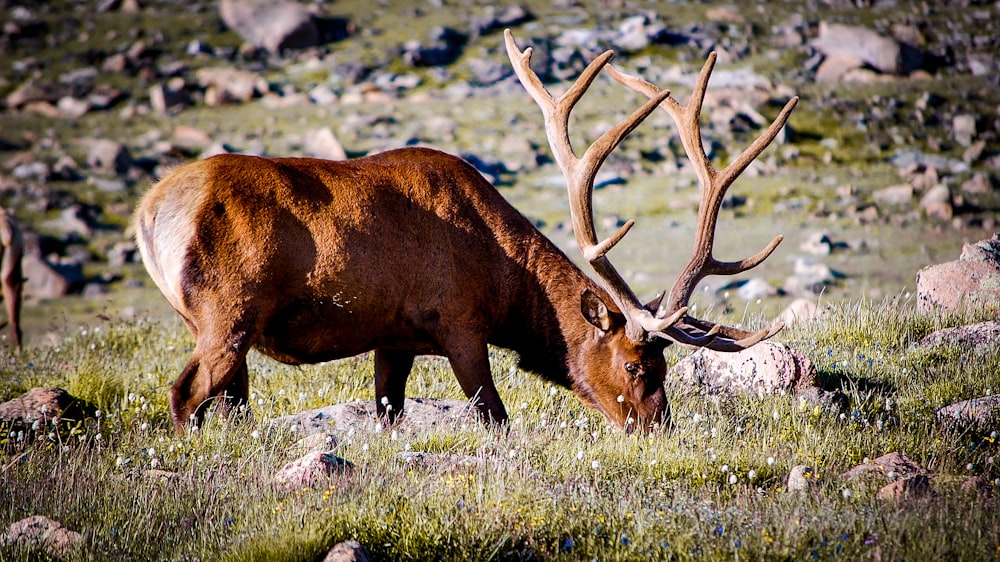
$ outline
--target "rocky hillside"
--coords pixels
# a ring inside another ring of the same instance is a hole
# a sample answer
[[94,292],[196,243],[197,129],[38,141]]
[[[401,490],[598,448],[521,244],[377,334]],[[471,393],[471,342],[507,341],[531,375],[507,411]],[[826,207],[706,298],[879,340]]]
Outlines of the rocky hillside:
[[[139,308],[162,306],[141,269],[127,228],[136,199],[170,166],[222,151],[341,159],[415,143],[435,146],[466,157],[559,244],[569,247],[562,182],[550,159],[537,110],[517,82],[503,51],[502,30],[511,27],[522,46],[533,46],[536,71],[555,91],[604,48],[617,51],[616,64],[684,97],[708,51],[720,53],[704,113],[705,146],[719,164],[743,148],[793,94],[803,98],[777,146],[768,150],[737,185],[723,213],[720,257],[735,256],[783,231],[787,243],[752,279],[709,281],[710,301],[741,313],[751,303],[824,293],[832,298],[892,295],[910,290],[919,267],[955,257],[963,242],[988,238],[996,228],[1000,199],[1000,78],[1000,6],[991,2],[929,2],[788,0],[757,6],[624,0],[554,0],[549,3],[341,1],[312,4],[287,1],[41,0],[32,3],[0,1],[0,200],[28,229],[26,312],[36,335],[49,328],[54,312],[78,302],[131,304]],[[605,165],[598,184],[598,211],[605,228],[635,216],[640,224],[616,257],[642,291],[665,286],[682,263],[672,245],[687,246],[697,200],[696,182],[666,113],[650,118]],[[587,142],[642,101],[601,79],[574,115],[575,138]]]

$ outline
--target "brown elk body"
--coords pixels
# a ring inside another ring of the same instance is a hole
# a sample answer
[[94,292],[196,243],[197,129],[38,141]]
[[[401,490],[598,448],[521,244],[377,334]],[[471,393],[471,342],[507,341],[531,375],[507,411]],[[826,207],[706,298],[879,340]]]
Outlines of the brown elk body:
[[0,284],[7,313],[7,321],[10,325],[11,342],[17,347],[21,347],[22,333],[20,325],[20,314],[22,302],[23,277],[22,270],[22,262],[24,247],[23,233],[14,217],[5,209],[0,208]]
[[[508,417],[491,376],[487,343],[517,351],[523,368],[575,391],[583,401],[626,430],[647,429],[668,421],[663,348],[673,342],[724,350],[742,349],[774,334],[781,326],[752,333],[688,317],[686,303],[698,280],[708,274],[733,274],[756,266],[773,251],[780,237],[755,256],[736,262],[720,262],[711,257],[716,217],[727,187],[777,133],[794,105],[793,99],[772,126],[731,165],[717,174],[701,149],[697,120],[713,56],[688,107],[679,106],[665,91],[608,67],[613,79],[651,98],[646,104],[599,138],[578,160],[566,133],[570,110],[611,57],[610,52],[593,61],[564,96],[553,100],[529,67],[530,50],[521,53],[507,31],[507,50],[519,78],[543,111],[549,143],[567,181],[574,231],[583,254],[600,279],[591,280],[469,165],[458,158],[427,148],[405,148],[343,162],[308,159],[221,155],[177,168],[149,191],[136,211],[136,235],[142,258],[154,281],[197,339],[194,354],[170,390],[171,415],[178,433],[213,400],[224,411],[247,400],[249,384],[246,355],[251,347],[286,364],[316,363],[374,350],[377,413],[391,422],[402,413],[406,381],[417,354],[446,356],[462,388],[486,421],[502,422]],[[704,185],[695,251],[670,295],[666,311],[658,311],[660,299],[642,304],[605,256],[632,225],[632,221],[607,240],[597,241],[591,204],[594,176],[608,154],[658,106],[676,115],[683,140]]]
[[[194,355],[171,390],[172,416],[180,429],[207,399],[228,395],[239,402],[247,399],[248,377],[245,356],[251,346],[286,364],[315,363],[375,350],[375,380],[380,413],[385,414],[381,398],[388,397],[389,417],[402,412],[405,384],[415,355],[434,354],[447,357],[466,395],[476,397],[484,417],[500,422],[507,417],[489,371],[487,342],[519,352],[522,366],[556,383],[570,388],[621,425],[628,410],[652,423],[664,411],[662,345],[634,345],[620,331],[624,321],[609,303],[603,320],[598,302],[611,303],[604,293],[468,164],[453,156],[425,148],[405,148],[345,162],[222,155],[186,165],[169,174],[147,194],[137,212],[139,248],[152,278],[197,338]],[[624,369],[633,362],[651,374],[636,379]],[[593,325],[607,321],[607,330]]]

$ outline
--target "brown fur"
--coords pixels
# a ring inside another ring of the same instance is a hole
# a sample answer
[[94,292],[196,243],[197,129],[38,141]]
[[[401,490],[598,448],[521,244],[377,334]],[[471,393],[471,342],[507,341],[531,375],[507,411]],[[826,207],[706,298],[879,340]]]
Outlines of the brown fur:
[[0,283],[7,313],[7,321],[10,325],[11,342],[16,346],[20,348],[22,339],[22,331],[20,327],[20,317],[23,285],[22,262],[24,247],[23,235],[17,222],[7,210],[0,208]]
[[392,421],[402,412],[405,386],[415,355],[428,354],[447,356],[464,393],[474,400],[484,421],[503,422],[508,416],[493,382],[487,355],[487,342],[518,352],[522,366],[557,384],[572,388],[584,401],[627,430],[668,421],[667,405],[662,384],[665,371],[662,340],[636,344],[624,335],[624,319],[605,294],[466,162],[433,149],[406,148],[348,161],[221,155],[177,168],[149,191],[136,212],[138,244],[148,271],[196,338],[195,352],[170,391],[171,416],[178,432],[214,398],[224,410],[247,400],[249,384],[245,356],[250,347],[287,364],[315,363],[375,350],[375,384],[379,413]]

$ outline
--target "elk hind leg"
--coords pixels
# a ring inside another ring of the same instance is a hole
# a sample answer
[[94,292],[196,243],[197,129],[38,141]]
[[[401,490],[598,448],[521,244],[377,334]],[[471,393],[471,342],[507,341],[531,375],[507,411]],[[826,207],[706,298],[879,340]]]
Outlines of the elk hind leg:
[[246,401],[248,393],[248,375],[246,363],[246,354],[249,349],[249,338],[245,332],[226,338],[214,338],[201,331],[192,357],[169,391],[169,399],[173,423],[176,431],[182,434],[190,421],[200,421],[211,403],[216,402],[223,413],[228,413],[234,402]]

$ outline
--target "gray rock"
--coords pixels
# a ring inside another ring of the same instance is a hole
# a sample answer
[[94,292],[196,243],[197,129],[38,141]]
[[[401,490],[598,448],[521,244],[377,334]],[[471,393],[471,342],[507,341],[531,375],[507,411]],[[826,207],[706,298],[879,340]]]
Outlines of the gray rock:
[[58,522],[42,515],[35,515],[12,523],[0,537],[0,546],[9,546],[16,545],[28,548],[41,548],[51,557],[59,559],[71,556],[79,549],[83,542],[83,536],[78,532],[68,529]]
[[89,142],[89,147],[86,159],[86,166],[122,176],[127,174],[133,163],[132,157],[127,149],[122,143],[109,139],[97,139]]
[[304,4],[287,0],[221,0],[219,10],[223,21],[246,41],[255,47],[265,49],[276,55],[285,49],[297,49],[320,45],[320,31],[315,17]]
[[814,468],[806,465],[797,465],[792,467],[786,480],[785,488],[787,492],[793,492],[797,493],[806,492],[819,487],[821,483],[818,474]]
[[827,85],[840,83],[849,72],[861,67],[864,63],[862,59],[854,54],[846,53],[837,53],[835,52],[825,57],[823,61],[816,70],[815,81],[819,84],[823,84]]
[[349,475],[353,473],[354,467],[353,463],[335,455],[331,452],[324,452],[314,451],[288,463],[273,476],[275,481],[292,489],[310,486],[325,481],[334,476],[341,475]]
[[71,284],[70,280],[45,260],[32,254],[26,254],[21,261],[25,280],[23,292],[25,299],[44,300],[58,298],[68,294]]
[[337,544],[329,550],[322,562],[368,562],[370,558],[368,550],[356,540],[349,540]]
[[985,173],[977,172],[972,177],[961,184],[960,189],[964,194],[981,194],[992,193],[994,190],[994,184],[990,177]]
[[969,147],[976,135],[976,119],[974,115],[968,114],[961,114],[954,117],[952,123],[952,135],[956,142],[962,146]]
[[936,418],[941,423],[966,423],[984,429],[995,427],[1000,421],[1000,395],[992,395],[958,402],[941,408],[936,412]]
[[322,128],[306,132],[304,137],[303,150],[304,154],[308,156],[330,160],[342,161],[347,159],[347,155],[345,150],[334,134],[330,127],[324,127]]
[[926,474],[927,472],[922,466],[900,453],[892,452],[854,467],[845,473],[844,477],[850,479],[861,479],[874,478],[880,480],[891,481],[919,474]]
[[899,207],[904,207],[910,205],[914,196],[914,188],[910,183],[886,187],[876,190],[873,194],[874,201],[878,204]]
[[899,44],[895,39],[873,30],[858,26],[820,22],[818,37],[812,44],[818,50],[826,55],[853,56],[881,72],[889,74],[900,74],[907,73],[911,69],[902,69],[901,64],[901,49]]
[[916,282],[917,310],[924,313],[940,310],[958,312],[968,308],[977,310],[986,307],[995,307],[1000,300],[1000,234],[990,239],[981,241],[975,244],[964,244],[961,256],[956,260],[923,268],[917,274]]
[[205,103],[210,106],[215,106],[230,103],[242,103],[268,92],[269,88],[268,84],[264,78],[255,72],[226,67],[198,68],[196,76],[199,86],[206,89],[205,94]]
[[91,109],[91,104],[86,100],[80,99],[70,96],[64,96],[58,100],[56,106],[60,114],[65,117],[72,119],[78,119],[87,113]]
[[827,315],[826,310],[820,308],[813,299],[797,298],[784,309],[779,315],[776,321],[782,322],[785,326],[790,327],[797,324],[814,322],[822,318]]
[[691,387],[710,394],[752,393],[759,395],[781,393],[813,385],[816,377],[816,368],[806,356],[784,344],[765,340],[743,351],[729,353],[700,348],[684,358],[671,368],[670,375]]
[[920,498],[929,496],[933,494],[933,488],[930,480],[926,474],[917,474],[893,481],[879,489],[875,497],[880,500],[897,502],[903,500]]
[[967,349],[973,349],[988,348],[1000,344],[1000,321],[988,321],[979,323],[937,330],[925,336],[913,346],[918,348],[945,345],[952,345]]
[[0,420],[7,422],[30,424],[36,421],[48,422],[54,418],[60,418],[67,417],[79,420],[91,408],[87,404],[74,397],[64,390],[59,388],[36,387],[16,398],[0,404]]
[[[334,431],[339,432],[366,430],[382,430],[382,422],[376,418],[376,406],[374,402],[356,402],[334,405],[276,418],[272,423],[282,426],[293,426],[305,434]],[[404,416],[397,426],[399,430],[414,431],[423,428],[445,425],[456,425],[472,422],[477,418],[467,402],[456,400],[422,399],[406,399],[404,406]]]

